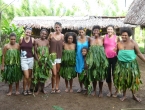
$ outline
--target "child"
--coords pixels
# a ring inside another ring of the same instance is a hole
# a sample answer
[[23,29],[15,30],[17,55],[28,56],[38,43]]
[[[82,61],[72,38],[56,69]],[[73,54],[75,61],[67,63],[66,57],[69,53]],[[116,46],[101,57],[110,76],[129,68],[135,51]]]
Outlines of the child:
[[[73,81],[73,77],[74,79],[77,75],[75,71],[76,57],[75,46],[76,48],[75,42],[76,44],[76,34],[72,32],[69,32],[65,34],[65,39],[64,37],[65,41],[63,49],[64,48],[62,55],[62,61],[60,71],[60,76],[64,78],[65,80],[66,88],[65,92],[73,92],[72,85]],[[70,89],[68,89],[68,83],[70,83]]]
[[90,75],[90,79],[93,83],[93,88],[94,90],[92,94],[94,96],[96,93],[96,85],[98,80],[99,82],[99,97],[102,97],[103,95],[102,93],[103,81],[106,77],[107,67],[108,67],[108,63],[104,50],[103,43],[103,39],[104,38],[100,37],[100,26],[96,25],[94,27],[93,25],[92,34],[93,32],[93,37],[90,38],[90,45],[87,59],[88,63],[87,61],[88,65],[88,67],[91,77]]
[[4,46],[2,60],[2,77],[5,82],[8,82],[9,86],[9,93],[7,94],[8,96],[12,95],[12,85],[15,81],[16,85],[16,93],[15,93],[16,95],[20,94],[19,91],[19,82],[22,78],[22,73],[20,63],[20,47],[18,43],[16,43],[16,35],[13,33],[11,33],[9,37],[10,37],[10,42]]
[[[89,77],[90,79],[90,75],[88,69],[87,61],[86,60],[88,56],[87,54],[88,52],[88,48],[87,47],[83,47],[82,50],[82,54],[84,61],[84,65],[82,73],[79,75],[79,81],[81,81],[84,85],[86,89],[86,92],[83,94],[90,94],[91,90],[90,86],[91,88]],[[90,89],[89,90],[89,88],[90,88]]]
[[42,29],[40,33],[40,39],[35,40],[35,44],[34,48],[36,61],[35,60],[34,73],[34,84],[36,85],[38,82],[38,90],[36,94],[37,95],[38,95],[40,91],[44,93],[48,93],[44,90],[44,84],[47,79],[48,78],[50,74],[49,75],[49,71],[52,67],[52,65],[49,59],[49,43],[47,39],[46,38],[48,35],[48,31],[46,29]]
[[135,91],[137,91],[141,82],[140,77],[141,77],[138,65],[136,58],[136,55],[143,61],[145,62],[145,58],[144,57],[140,51],[138,46],[136,42],[134,40],[130,39],[131,34],[132,36],[132,32],[131,28],[127,27],[122,27],[120,33],[121,33],[122,41],[119,42],[117,47],[118,49],[118,61],[117,61],[114,73],[114,84],[116,88],[120,91],[122,90],[123,92],[123,97],[119,99],[122,101],[124,101],[126,98],[126,91],[127,89],[131,89],[132,93],[133,99],[139,102],[142,100],[138,98],[137,97],[135,94]]

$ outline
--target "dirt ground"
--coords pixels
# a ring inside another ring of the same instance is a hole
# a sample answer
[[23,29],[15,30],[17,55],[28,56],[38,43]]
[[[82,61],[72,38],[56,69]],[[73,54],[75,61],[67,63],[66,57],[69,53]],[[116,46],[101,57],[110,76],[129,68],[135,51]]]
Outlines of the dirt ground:
[[[8,90],[8,85],[2,82],[0,84],[0,110],[122,110],[128,110],[124,108],[144,108],[144,110],[145,110],[145,63],[144,63],[140,60],[138,60],[140,68],[142,75],[142,79],[143,83],[140,88],[138,92],[137,91],[137,96],[141,98],[142,100],[142,102],[141,103],[137,102],[132,99],[131,93],[128,89],[127,94],[127,99],[123,102],[122,103],[119,99],[120,96],[121,98],[122,94],[118,94],[120,95],[116,98],[108,97],[105,95],[108,93],[108,89],[106,83],[107,82],[104,82],[103,93],[104,97],[103,98],[99,98],[96,96],[89,96],[85,95],[82,93],[76,93],[76,92],[79,87],[77,78],[74,79],[73,87],[74,91],[74,93],[66,93],[64,92],[65,88],[65,84],[63,79],[61,79],[60,86],[61,93],[59,94],[50,94],[51,89],[51,85],[45,88],[48,92],[48,94],[44,94],[40,93],[38,96],[34,97],[33,95],[25,96],[21,95],[17,96],[13,94],[12,96],[6,96],[6,94]],[[22,92],[22,81],[20,84],[20,92]],[[139,109],[132,109],[135,110],[141,110]],[[114,87],[113,90],[114,92]],[[98,86],[97,89],[98,90]],[[97,92],[98,95],[98,91]],[[55,105],[55,109],[54,107]]]

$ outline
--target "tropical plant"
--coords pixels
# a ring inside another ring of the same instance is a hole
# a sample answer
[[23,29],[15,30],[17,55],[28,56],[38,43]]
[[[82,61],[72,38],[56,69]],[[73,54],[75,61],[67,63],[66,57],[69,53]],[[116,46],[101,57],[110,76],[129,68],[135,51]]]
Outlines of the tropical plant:
[[15,33],[17,37],[16,38],[16,42],[18,42],[20,38],[23,34],[24,30],[23,27],[19,27],[14,24],[10,24],[7,20],[4,20],[2,26],[2,34],[1,38],[2,42],[1,41],[1,46],[9,42],[9,38],[7,37],[11,34],[10,33],[14,32]]

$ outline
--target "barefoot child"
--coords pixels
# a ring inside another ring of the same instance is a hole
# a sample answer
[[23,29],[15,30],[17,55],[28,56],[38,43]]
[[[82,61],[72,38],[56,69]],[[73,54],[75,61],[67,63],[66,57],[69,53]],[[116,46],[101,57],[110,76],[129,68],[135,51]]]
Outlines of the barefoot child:
[[[76,34],[72,32],[69,32],[65,34],[65,39],[64,37],[65,41],[63,49],[64,48],[62,55],[62,61],[60,71],[60,76],[64,78],[65,80],[66,88],[65,92],[73,92],[72,85],[73,81],[73,77],[74,79],[77,75],[75,71],[76,57],[75,46],[76,48],[75,42],[76,44],[76,36],[77,36]],[[68,89],[68,82],[70,85],[70,89]]]
[[34,48],[36,61],[35,60],[34,73],[34,84],[37,84],[38,82],[38,90],[36,94],[37,95],[38,95],[40,91],[44,93],[48,93],[44,90],[44,84],[47,79],[48,78],[50,74],[49,75],[49,71],[52,67],[51,63],[49,59],[49,43],[47,39],[46,38],[48,35],[48,33],[46,29],[42,29],[40,33],[40,39],[35,40],[35,44]]
[[135,90],[136,92],[139,88],[140,83],[141,84],[140,76],[141,77],[138,65],[136,58],[136,55],[143,61],[145,62],[145,58],[144,57],[140,51],[138,46],[136,42],[129,37],[132,35],[132,31],[131,28],[127,27],[122,27],[120,33],[121,33],[122,41],[119,42],[117,47],[118,49],[118,61],[117,61],[114,73],[114,84],[116,88],[120,91],[123,91],[123,97],[119,99],[122,101],[124,101],[126,98],[126,90],[131,88],[132,94],[133,99],[139,102],[142,100],[140,99],[135,95]]
[[19,82],[22,78],[22,73],[20,63],[20,47],[18,43],[16,43],[16,35],[13,33],[11,33],[9,37],[10,37],[10,42],[4,46],[2,60],[2,75],[3,81],[8,82],[9,86],[9,93],[6,95],[10,96],[12,93],[12,85],[15,81],[16,85],[16,95],[20,94],[19,91]]
[[99,97],[100,97],[104,96],[102,94],[103,81],[106,77],[106,74],[108,65],[108,61],[106,57],[103,45],[103,37],[100,37],[100,26],[96,25],[97,26],[93,26],[92,32],[94,36],[90,38],[90,45],[87,59],[88,67],[89,70],[91,75],[91,80],[93,83],[93,88],[94,90],[92,94],[94,96],[96,93],[96,85],[98,80],[99,82]]
[[86,61],[87,57],[88,49],[87,47],[83,47],[82,49],[82,53],[84,64],[83,71],[82,72],[79,76],[79,81],[81,81],[84,85],[86,89],[86,92],[83,94],[90,94],[90,92],[91,88],[89,89],[88,87],[92,87],[90,86],[90,82],[89,77],[90,79],[89,75],[90,76],[88,72],[90,72],[88,70],[88,66]]

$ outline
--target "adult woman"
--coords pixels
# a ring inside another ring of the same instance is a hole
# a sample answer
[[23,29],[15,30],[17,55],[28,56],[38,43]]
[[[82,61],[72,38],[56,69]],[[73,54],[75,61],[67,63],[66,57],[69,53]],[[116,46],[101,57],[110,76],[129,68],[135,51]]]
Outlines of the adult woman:
[[[114,26],[112,25],[108,25],[107,28],[107,33],[104,37],[104,47],[106,56],[108,59],[109,64],[108,67],[106,82],[108,83],[109,91],[110,92],[106,95],[110,97],[111,95],[112,97],[112,85],[111,72],[112,74],[113,75],[114,70],[116,62],[117,62],[117,55],[116,50],[117,50],[116,46],[117,48],[117,43],[119,40],[119,39],[114,33]],[[113,96],[115,96],[114,94]]]
[[[49,37],[48,38],[50,46],[50,54],[55,53],[56,55],[56,60],[55,58],[54,62],[52,62],[53,67],[52,70],[52,89],[51,93],[60,93],[61,91],[59,89],[60,76],[59,73],[61,60],[62,54],[63,44],[64,40],[64,36],[61,32],[62,28],[62,24],[58,22],[56,22],[54,26],[54,28],[55,32],[50,33]],[[55,84],[56,82],[56,86]]]
[[[77,50],[76,55],[76,72],[79,74],[77,75],[81,74],[84,68],[84,62],[82,54],[82,49],[83,47],[87,47],[87,49],[89,45],[88,38],[89,37],[86,37],[85,29],[81,27],[80,29],[79,27],[79,35],[77,40],[76,49]],[[82,92],[83,88],[82,87],[82,82],[79,81],[80,85],[80,89],[77,91],[78,93]]]
[[[23,94],[26,95],[28,94],[32,94],[30,91],[31,82],[32,72],[34,61],[33,54],[32,50],[34,42],[34,38],[32,38],[30,37],[32,32],[32,29],[30,28],[26,28],[25,30],[25,34],[23,38],[20,38],[19,45],[20,43],[21,55],[21,67],[23,71],[24,75],[23,82]],[[27,85],[27,89],[26,87]]]

